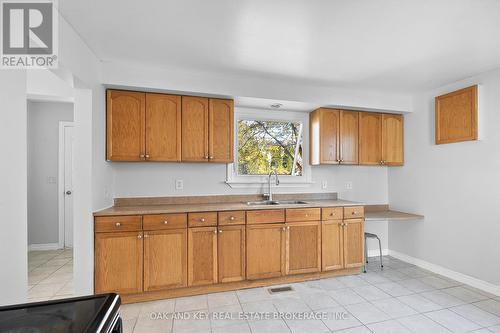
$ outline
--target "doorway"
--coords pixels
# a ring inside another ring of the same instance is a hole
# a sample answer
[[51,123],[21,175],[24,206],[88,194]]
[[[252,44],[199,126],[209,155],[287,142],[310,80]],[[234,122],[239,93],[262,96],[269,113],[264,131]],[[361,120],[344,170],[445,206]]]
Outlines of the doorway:
[[73,119],[74,107],[73,103],[48,101],[36,101],[28,100],[27,144],[28,158],[28,292],[28,299],[33,302],[62,297],[67,297],[73,293],[73,169],[74,165],[73,160],[74,131]]

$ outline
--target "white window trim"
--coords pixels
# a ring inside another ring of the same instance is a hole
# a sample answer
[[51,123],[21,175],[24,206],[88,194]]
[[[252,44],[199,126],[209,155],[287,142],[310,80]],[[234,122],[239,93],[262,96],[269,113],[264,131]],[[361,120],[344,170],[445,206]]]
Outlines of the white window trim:
[[[238,159],[238,120],[245,120],[283,121],[297,121],[303,123],[303,134],[302,149],[303,169],[302,176],[295,176],[279,175],[280,184],[279,187],[286,188],[294,188],[309,187],[313,184],[311,173],[311,167],[309,163],[309,152],[307,148],[309,145],[309,114],[304,112],[281,111],[257,109],[245,108],[235,108],[234,115],[234,157],[236,162]],[[232,163],[227,165],[227,171],[226,184],[233,188],[260,188],[268,182],[268,175],[238,175],[236,171],[237,163]]]

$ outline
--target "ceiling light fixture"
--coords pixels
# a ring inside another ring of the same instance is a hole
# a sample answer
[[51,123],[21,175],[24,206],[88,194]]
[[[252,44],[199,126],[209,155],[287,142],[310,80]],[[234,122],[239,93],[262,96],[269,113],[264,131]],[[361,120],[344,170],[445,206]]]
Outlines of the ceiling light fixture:
[[278,109],[282,107],[283,105],[280,103],[274,103],[276,104],[271,104],[270,107],[276,109]]

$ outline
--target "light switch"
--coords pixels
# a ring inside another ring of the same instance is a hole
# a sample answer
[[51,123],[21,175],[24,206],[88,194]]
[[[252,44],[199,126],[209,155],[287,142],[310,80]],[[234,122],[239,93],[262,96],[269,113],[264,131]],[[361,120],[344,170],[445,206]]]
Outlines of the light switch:
[[322,183],[322,189],[327,189],[328,185],[328,182],[325,180],[323,180]]
[[183,180],[181,179],[177,179],[175,182],[175,189],[178,190],[183,190]]
[[345,189],[348,190],[352,190],[353,188],[353,183],[350,181],[346,182],[345,183]]

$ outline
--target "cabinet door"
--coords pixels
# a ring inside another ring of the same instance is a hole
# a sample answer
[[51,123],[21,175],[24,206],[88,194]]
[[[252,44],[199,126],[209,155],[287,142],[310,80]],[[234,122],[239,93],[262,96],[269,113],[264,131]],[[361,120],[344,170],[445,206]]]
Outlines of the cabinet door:
[[143,286],[143,247],[142,232],[113,232],[109,233],[95,233],[95,293],[104,293],[108,292],[123,293],[137,293],[142,292]]
[[340,146],[340,162],[343,164],[358,164],[358,136],[359,116],[359,112],[347,111],[340,111],[340,140],[339,138]]
[[217,282],[217,231],[216,227],[202,227],[198,228],[188,228],[188,285],[191,286],[212,284]]
[[359,164],[370,165],[380,165],[382,161],[382,116],[381,114],[365,112],[359,112]]
[[175,229],[173,230],[153,231],[144,233],[144,291],[150,291],[187,286],[187,229]]
[[180,161],[181,155],[181,96],[161,94],[155,94],[147,93],[146,98],[146,160],[153,161]]
[[145,93],[113,90],[107,90],[107,160],[116,161],[139,161],[144,160],[145,152]]
[[286,238],[286,274],[298,274],[315,272],[319,272],[321,269],[321,224],[318,220],[311,222],[301,222],[287,223]]
[[182,138],[182,161],[204,162],[208,162],[208,148],[209,116],[208,98],[182,96],[182,124],[181,128]]
[[404,140],[403,137],[403,116],[401,115],[384,114],[382,117],[382,159],[384,164],[391,165],[403,165],[404,160],[403,145]]
[[349,220],[343,220],[344,225],[343,229],[344,237],[344,268],[360,267],[364,265],[364,219],[351,219]]
[[247,226],[246,233],[247,249],[246,253],[247,273],[247,279],[251,280],[256,279],[269,278],[282,276],[284,272],[285,250],[284,244],[285,242],[285,226],[276,224],[266,224],[262,225],[255,225]]
[[219,282],[228,282],[241,281],[245,279],[245,232],[245,225],[238,225],[236,226],[227,226],[219,227],[218,234],[218,272]]
[[209,102],[209,159],[211,162],[228,163],[232,163],[234,159],[233,156],[233,134],[234,128],[233,115],[234,109],[232,100],[210,99]]
[[343,268],[344,264],[344,240],[343,220],[329,220],[322,222],[322,271],[329,271]]
[[[316,114],[311,117],[311,132],[312,138],[311,143],[313,146],[311,147],[312,161],[316,160],[317,163],[312,164],[338,164],[339,160],[339,110],[321,108],[313,113]],[[313,158],[318,155],[319,155],[319,158]]]

